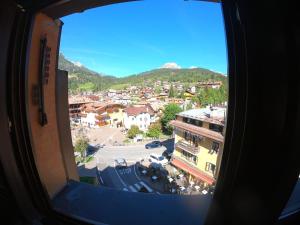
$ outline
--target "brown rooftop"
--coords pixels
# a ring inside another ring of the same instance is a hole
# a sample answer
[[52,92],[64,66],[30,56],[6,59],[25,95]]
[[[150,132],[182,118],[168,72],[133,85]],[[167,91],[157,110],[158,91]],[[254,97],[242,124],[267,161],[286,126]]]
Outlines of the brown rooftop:
[[172,120],[170,123],[170,125],[175,127],[178,128],[185,130],[198,135],[210,138],[217,141],[222,142],[224,141],[224,138],[222,134],[218,132],[213,131],[206,128],[200,127],[198,127],[194,125],[189,124],[176,120]]
[[147,106],[135,107],[127,107],[125,110],[126,113],[130,116],[137,116],[138,114],[145,113],[150,113],[148,114],[153,115],[154,113],[154,111],[151,106],[145,105]]

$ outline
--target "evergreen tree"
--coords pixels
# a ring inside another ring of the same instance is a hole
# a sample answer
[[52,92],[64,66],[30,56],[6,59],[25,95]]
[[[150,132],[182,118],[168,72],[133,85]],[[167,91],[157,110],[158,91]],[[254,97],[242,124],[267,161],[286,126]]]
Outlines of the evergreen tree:
[[173,85],[171,85],[169,92],[169,97],[172,98],[175,96],[174,89]]
[[182,109],[176,104],[173,103],[166,105],[165,110],[164,108],[162,119],[161,117],[161,122],[163,129],[163,131],[164,133],[169,135],[172,134],[173,129],[172,128],[169,124],[170,121],[175,119],[176,118],[176,114],[182,111]]

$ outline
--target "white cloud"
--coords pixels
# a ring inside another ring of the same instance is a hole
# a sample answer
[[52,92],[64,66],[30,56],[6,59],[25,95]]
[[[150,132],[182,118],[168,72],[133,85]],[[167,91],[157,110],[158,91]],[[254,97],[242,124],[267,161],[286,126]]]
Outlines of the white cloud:
[[189,69],[195,69],[199,67],[196,66],[190,66]]
[[74,62],[72,61],[73,64],[79,67],[82,67],[83,65],[83,64],[79,62],[80,61]]
[[165,63],[161,68],[176,69],[181,69],[181,66],[180,66],[174,62],[167,62],[169,63]]

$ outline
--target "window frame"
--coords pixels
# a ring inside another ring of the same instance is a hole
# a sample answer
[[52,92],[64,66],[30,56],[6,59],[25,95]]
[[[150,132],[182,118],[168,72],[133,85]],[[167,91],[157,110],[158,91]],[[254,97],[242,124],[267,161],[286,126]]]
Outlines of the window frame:
[[[215,164],[208,162],[207,161],[205,167],[205,171],[206,171],[214,175],[215,174],[216,166]],[[214,167],[214,169],[211,168]]]
[[[210,154],[214,154],[214,153],[218,154],[220,147],[220,143],[216,141],[212,140],[211,148],[208,153]],[[213,148],[214,144],[217,144],[218,146],[218,148],[216,150]]]
[[[257,65],[263,56],[266,64],[273,65],[275,61],[265,56],[255,55],[257,61],[252,61],[254,57],[251,52],[255,50],[256,39],[250,34],[263,38],[265,34],[273,34],[269,21],[277,24],[277,34],[281,32],[283,36],[292,29],[288,23],[285,31],[281,30],[282,26],[279,19],[291,18],[297,14],[287,14],[287,7],[296,9],[293,3],[289,6],[279,4],[275,2],[271,5],[262,2],[240,1],[226,1],[222,3],[226,30],[229,72],[230,76],[229,83],[229,97],[226,130],[231,131],[225,133],[226,139],[220,171],[212,204],[209,211],[206,224],[221,224],[225,221],[229,224],[239,224],[241,218],[236,217],[232,201],[234,196],[243,185],[248,185],[254,193],[264,196],[266,199],[277,200],[271,204],[266,201],[269,211],[265,218],[255,217],[257,224],[281,222],[277,220],[281,211],[288,199],[298,178],[300,167],[299,163],[295,162],[295,158],[300,158],[300,153],[296,151],[297,147],[296,141],[290,141],[287,147],[287,152],[283,160],[275,156],[267,162],[270,167],[268,171],[272,169],[279,170],[275,167],[280,161],[285,169],[276,174],[282,182],[277,184],[276,189],[272,190],[255,190],[255,184],[242,179],[242,175],[251,175],[247,162],[247,154],[254,155],[244,144],[253,137],[251,122],[253,115],[251,108],[255,107],[254,102],[260,103],[262,93],[260,88],[262,84],[255,82],[256,76],[251,76],[258,72],[254,67],[260,68],[262,73],[267,70]],[[97,4],[92,5],[90,1],[86,1],[81,5],[73,5],[72,1],[51,6],[54,2],[44,1],[37,3],[32,3],[34,7],[30,9],[30,5],[23,4],[29,9],[24,10],[21,3],[18,7],[10,2],[1,4],[9,6],[13,23],[9,23],[6,31],[14,35],[4,40],[6,51],[0,53],[3,57],[0,58],[6,67],[0,67],[1,80],[6,75],[6,80],[1,81],[5,84],[16,89],[9,89],[2,85],[5,92],[1,98],[1,104],[8,115],[10,125],[3,128],[2,132],[9,138],[2,140],[9,147],[4,149],[6,157],[11,157],[2,165],[14,194],[19,197],[18,204],[22,212],[28,219],[39,218],[37,214],[63,223],[67,221],[75,225],[79,220],[74,220],[67,216],[59,214],[52,209],[36,171],[28,135],[26,116],[18,113],[26,111],[24,91],[26,63],[26,47],[30,40],[30,28],[36,12],[48,6],[44,11],[54,17],[58,15],[62,16],[75,12],[79,9],[95,7]],[[275,99],[284,109],[275,113],[277,121],[283,128],[282,139],[287,140],[298,140],[299,121],[294,119],[299,117],[287,107],[296,103],[292,99],[277,101],[285,99]],[[275,81],[283,86],[280,96],[296,96],[299,100],[298,91],[299,78],[293,79],[290,74],[298,72],[296,59],[289,58],[288,54],[282,57],[292,65],[287,69],[290,73],[272,70]],[[274,50],[272,44],[268,45],[264,42],[265,46],[258,42],[264,53]],[[299,47],[288,44],[282,48],[292,52],[292,56]],[[266,148],[261,154],[264,158],[269,153]],[[6,114],[0,114],[2,121],[7,121]],[[18,190],[13,189],[15,182],[19,183]],[[286,38],[293,42],[290,32]],[[99,3],[98,4],[109,4],[114,2]],[[260,176],[258,180],[266,182]],[[271,14],[266,19],[266,12]],[[292,25],[295,20],[288,20]],[[254,24],[261,27],[255,29]],[[271,19],[277,19],[278,24]],[[287,131],[285,127],[292,128]],[[290,217],[285,219],[287,223]],[[285,80],[283,76],[288,76]],[[5,60],[9,57],[10,61]]]

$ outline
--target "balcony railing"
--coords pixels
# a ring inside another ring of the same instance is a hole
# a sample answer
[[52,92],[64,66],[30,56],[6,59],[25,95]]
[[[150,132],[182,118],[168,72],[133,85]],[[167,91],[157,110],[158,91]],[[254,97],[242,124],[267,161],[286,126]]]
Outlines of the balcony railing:
[[186,143],[182,141],[178,141],[180,142],[177,142],[175,146],[178,148],[191,153],[194,154],[198,154],[199,152],[199,147],[196,147]]

